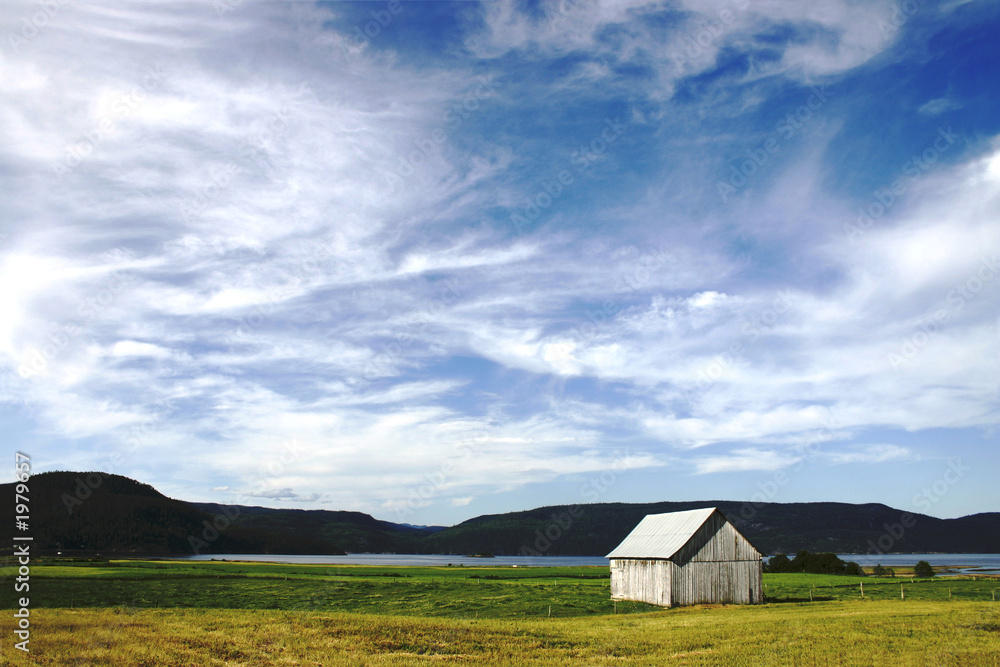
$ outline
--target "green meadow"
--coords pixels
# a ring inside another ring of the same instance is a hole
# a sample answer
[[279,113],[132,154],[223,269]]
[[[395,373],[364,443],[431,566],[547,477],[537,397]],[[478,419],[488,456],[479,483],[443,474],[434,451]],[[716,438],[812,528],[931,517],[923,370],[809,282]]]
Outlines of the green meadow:
[[[607,567],[514,568],[506,567],[399,567],[299,565],[210,561],[191,562],[138,560],[47,564],[31,567],[31,654],[13,650],[11,613],[3,613],[4,654],[14,665],[421,665],[445,663],[476,665],[849,664],[1000,665],[1000,590],[1000,580],[985,578],[866,578],[800,574],[765,575],[767,604],[756,606],[707,605],[666,610],[639,603],[610,601]],[[14,596],[4,595],[3,608],[12,609]],[[10,586],[13,567],[0,571]]]

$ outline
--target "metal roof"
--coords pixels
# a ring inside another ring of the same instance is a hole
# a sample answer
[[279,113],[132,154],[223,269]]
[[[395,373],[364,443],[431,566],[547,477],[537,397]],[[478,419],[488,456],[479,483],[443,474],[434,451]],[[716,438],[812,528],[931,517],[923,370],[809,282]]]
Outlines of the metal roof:
[[606,558],[648,558],[669,559],[689,541],[694,534],[717,509],[712,507],[686,511],[647,515],[633,530]]

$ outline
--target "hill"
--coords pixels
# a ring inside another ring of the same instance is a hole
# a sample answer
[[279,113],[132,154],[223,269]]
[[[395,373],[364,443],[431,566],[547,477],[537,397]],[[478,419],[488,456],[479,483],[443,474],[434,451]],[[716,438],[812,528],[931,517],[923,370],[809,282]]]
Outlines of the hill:
[[[378,520],[368,514],[346,511],[280,509],[211,503],[190,503],[168,498],[150,486],[122,476],[99,473],[51,472],[31,477],[31,532],[36,550],[84,553],[163,555],[234,553],[336,554],[345,552],[604,556],[647,514],[716,506],[764,553],[829,552],[843,553],[906,552],[1000,553],[1000,513],[983,513],[956,519],[943,519],[905,512],[880,504],[816,503],[765,503],[752,506],[742,502],[725,500],[645,503],[608,503],[558,506],[476,517],[451,527],[415,526]],[[0,520],[11,526],[14,521],[12,503],[3,503]],[[14,484],[0,485],[4,497],[13,498]]]
[[424,538],[424,544],[432,545],[432,551],[455,553],[487,551],[498,554],[603,555],[611,551],[646,514],[680,511],[712,506],[717,507],[764,553],[795,553],[801,550],[817,552],[855,553],[899,552],[920,553],[933,552],[1000,553],[1000,513],[981,514],[955,519],[944,519],[909,513],[880,504],[816,503],[764,503],[752,506],[738,501],[712,500],[637,504],[609,503],[574,506],[555,506],[505,514],[480,516]]
[[[204,553],[344,553],[337,545],[307,536],[289,536],[252,528],[228,527],[220,531],[213,524],[215,517],[186,502],[168,498],[150,486],[122,476],[96,472],[49,472],[30,477],[29,501],[30,514],[28,534],[32,536],[34,549],[45,552],[162,555],[191,554],[195,548]],[[0,522],[7,526],[14,526],[14,505],[8,502],[0,504]],[[13,499],[15,483],[0,485],[0,497]]]
[[421,537],[443,529],[439,527],[419,527],[382,521],[362,512],[318,510],[278,509],[238,505],[224,505],[212,503],[192,503],[194,507],[214,515],[233,514],[235,509],[239,513],[234,520],[235,525],[296,538],[315,538],[337,545],[349,552],[400,553],[420,553]]

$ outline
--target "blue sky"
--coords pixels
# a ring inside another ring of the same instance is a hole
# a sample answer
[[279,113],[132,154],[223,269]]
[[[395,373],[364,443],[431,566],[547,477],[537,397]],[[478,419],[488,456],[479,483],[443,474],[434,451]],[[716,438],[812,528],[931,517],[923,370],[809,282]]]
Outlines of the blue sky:
[[708,499],[874,502],[945,517],[1000,510],[996,485],[1000,384],[1000,113],[996,70],[1000,8],[989,2],[537,2],[219,2],[7,3],[0,24],[0,284],[0,405],[7,446],[32,454],[36,470],[101,470],[132,476],[180,499],[289,507],[360,510],[394,522],[451,524],[476,515],[561,503]]

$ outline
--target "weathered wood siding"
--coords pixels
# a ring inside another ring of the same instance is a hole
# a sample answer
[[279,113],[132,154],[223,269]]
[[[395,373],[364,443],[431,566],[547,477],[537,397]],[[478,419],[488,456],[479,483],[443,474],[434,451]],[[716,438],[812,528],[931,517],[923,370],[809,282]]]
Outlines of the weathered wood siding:
[[617,599],[641,601],[660,606],[673,606],[671,595],[671,573],[676,566],[668,560],[652,559],[643,560],[635,559],[612,559],[610,564],[611,570],[611,597]]
[[717,511],[692,535],[691,539],[669,559],[611,559],[611,594],[613,599],[634,600],[665,607],[709,603],[755,604],[763,602],[762,583],[762,555]]
[[672,577],[671,606],[680,606],[709,603],[754,604],[762,602],[762,562],[758,561],[691,561],[684,566],[678,566]]
[[680,565],[684,565],[690,561],[737,561],[760,560],[763,556],[717,511],[698,529],[692,537],[671,559]]

